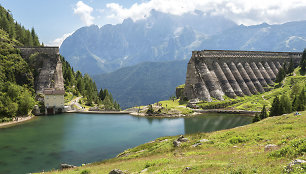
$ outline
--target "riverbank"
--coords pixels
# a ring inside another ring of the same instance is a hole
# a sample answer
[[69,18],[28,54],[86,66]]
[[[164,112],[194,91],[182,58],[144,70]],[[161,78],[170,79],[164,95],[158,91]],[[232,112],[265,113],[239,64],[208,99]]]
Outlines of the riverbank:
[[36,117],[34,116],[29,116],[25,117],[15,117],[17,118],[13,121],[8,122],[0,123],[0,128],[6,127],[13,126],[20,123],[23,123],[32,119]]
[[108,160],[87,165],[69,170],[49,172],[55,174],[59,173],[72,174],[81,173],[85,171],[92,174],[99,173],[108,173],[114,169],[119,169],[128,173],[203,173],[283,173],[289,170],[293,171],[304,170],[300,165],[287,167],[295,159],[306,160],[305,154],[306,133],[306,111],[302,111],[301,115],[295,116],[293,113],[275,117],[270,117],[255,123],[231,129],[208,133],[201,133],[184,135],[185,139],[179,142],[177,146],[174,145],[174,141],[179,141],[179,136],[163,137],[131,149],[128,149],[121,153],[115,158]]

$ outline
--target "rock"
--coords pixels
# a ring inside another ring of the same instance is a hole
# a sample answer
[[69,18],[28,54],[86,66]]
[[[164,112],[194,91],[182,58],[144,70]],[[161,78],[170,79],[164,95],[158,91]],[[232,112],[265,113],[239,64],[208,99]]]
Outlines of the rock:
[[167,139],[163,139],[165,140],[161,140],[160,142],[167,142],[169,140]]
[[179,147],[180,146],[180,142],[176,140],[174,140],[173,143],[174,147]]
[[286,166],[286,172],[288,172],[288,173],[292,171],[292,167],[295,165],[300,165],[304,163],[306,163],[306,161],[305,160],[297,159],[293,161],[288,164],[288,166]]
[[143,173],[147,172],[148,168],[146,168],[144,169],[139,173]]
[[182,136],[181,134],[180,136],[177,140],[177,141],[182,142],[187,142],[188,140],[188,138],[184,138],[183,134]]
[[269,144],[265,146],[264,151],[268,151],[277,149],[278,146],[274,144]]
[[108,173],[110,174],[126,174],[126,173],[118,169],[113,169],[113,170]]
[[75,168],[76,166],[68,164],[61,164],[60,166],[61,170],[72,168]]
[[202,145],[202,143],[197,143],[193,145],[192,146],[192,147],[196,147]]
[[202,143],[207,142],[211,141],[207,139],[203,139],[199,141]]
[[191,168],[189,167],[187,167],[183,170],[191,170]]

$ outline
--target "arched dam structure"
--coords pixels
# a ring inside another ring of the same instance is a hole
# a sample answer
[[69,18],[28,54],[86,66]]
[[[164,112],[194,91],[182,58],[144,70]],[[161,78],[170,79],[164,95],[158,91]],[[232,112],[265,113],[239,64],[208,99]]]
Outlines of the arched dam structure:
[[212,101],[212,99],[223,100],[225,95],[231,98],[235,98],[237,96],[248,96],[264,92],[269,90],[269,85],[273,85],[275,79],[279,70],[285,62],[288,66],[292,59],[294,66],[298,65],[302,56],[302,52],[274,52],[252,51],[238,51],[216,50],[204,50],[202,51],[193,51],[192,56],[188,64],[184,92],[185,97],[190,100],[195,99],[208,101]]

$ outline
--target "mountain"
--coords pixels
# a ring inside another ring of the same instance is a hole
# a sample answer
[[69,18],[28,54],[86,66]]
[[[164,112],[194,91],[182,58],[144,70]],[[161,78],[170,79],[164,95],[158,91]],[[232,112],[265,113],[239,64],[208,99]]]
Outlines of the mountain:
[[104,74],[93,76],[93,78],[99,88],[105,88],[109,89],[112,94],[118,102],[122,108],[126,108],[131,107],[137,105],[145,105],[153,103],[162,100],[170,99],[168,98],[172,95],[175,95],[175,87],[181,84],[185,84],[185,78],[187,67],[187,60],[177,60],[179,61],[159,62],[147,62],[132,66],[122,68],[118,70],[111,73]]
[[[272,25],[266,23],[251,26],[237,25],[231,21],[219,16],[204,15],[197,11],[192,14],[187,14],[180,16],[170,15],[155,11],[151,11],[150,17],[135,22],[130,19],[124,20],[122,24],[112,25],[106,25],[100,28],[96,25],[81,28],[65,40],[60,49],[61,54],[73,65],[74,69],[91,74],[103,74],[95,76],[95,80],[105,84],[99,87],[107,88],[112,92],[114,97],[123,107],[127,106],[147,104],[150,101],[155,101],[167,98],[173,94],[176,86],[172,83],[171,89],[167,88],[168,94],[164,93],[159,99],[155,98],[162,94],[153,93],[149,94],[147,87],[143,84],[139,85],[137,79],[144,74],[146,74],[147,68],[140,68],[142,62],[158,62],[162,66],[164,62],[178,60],[188,60],[191,56],[193,50],[213,49],[236,50],[273,51],[302,51],[306,46],[306,21],[289,22],[284,24]],[[152,66],[150,70],[159,73],[159,77],[163,75],[158,66]],[[185,79],[185,76],[174,76],[175,80],[184,83]],[[134,68],[138,68],[136,73],[134,73],[133,78],[128,78],[129,71],[134,72]],[[170,66],[168,71],[175,75],[176,70]],[[177,69],[186,69],[187,64],[181,64]],[[119,81],[126,78],[126,83],[117,83],[113,85],[115,81]],[[162,79],[156,79],[155,84],[163,84]],[[144,92],[148,98],[141,100]],[[153,78],[151,74],[147,74],[147,79]],[[138,92],[130,96],[134,89]],[[144,79],[141,83],[150,83]],[[110,72],[114,72],[109,74],[104,74]],[[128,66],[132,67],[124,68]]]
[[218,16],[206,16],[197,10],[194,14],[186,14],[181,16],[177,16],[163,13],[152,10],[150,15],[147,19],[139,20],[135,22],[130,19],[124,20],[122,24],[112,25],[105,25],[100,28],[95,25],[81,28],[75,32],[69,37],[65,39],[60,48],[60,52],[75,69],[91,74],[99,74],[116,70],[122,67],[134,65],[142,62],[151,61],[151,62],[177,60],[189,59],[192,50],[199,48],[199,44],[208,36],[219,34],[226,30],[237,26],[234,22]]
[[234,50],[243,50],[266,51],[296,51],[301,52],[306,46],[306,21],[298,21],[296,22],[289,22],[284,24],[278,25],[270,25],[266,23],[260,24],[261,25],[247,26],[242,25],[230,29],[225,31],[220,34],[212,36],[202,41],[201,46],[202,49],[211,49]]

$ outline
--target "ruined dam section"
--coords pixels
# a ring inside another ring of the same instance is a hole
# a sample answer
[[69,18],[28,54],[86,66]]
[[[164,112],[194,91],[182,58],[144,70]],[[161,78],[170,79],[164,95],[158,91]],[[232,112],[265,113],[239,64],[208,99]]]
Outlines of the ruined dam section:
[[185,97],[190,100],[196,99],[208,101],[212,101],[212,99],[223,100],[225,95],[231,98],[235,98],[237,96],[248,96],[264,92],[269,90],[269,85],[273,85],[274,81],[279,70],[285,62],[288,66],[291,59],[296,67],[301,59],[302,53],[298,52],[273,52],[251,51],[237,51],[215,50],[204,50],[202,51],[193,51],[192,56],[188,64],[184,92]]
[[60,58],[59,51],[59,47],[18,47],[19,50],[20,48],[21,55],[25,60],[29,62],[32,67],[34,68],[35,74],[35,89],[37,93],[43,93],[44,88],[52,88],[62,90],[64,90],[64,83],[62,69],[62,64]]

